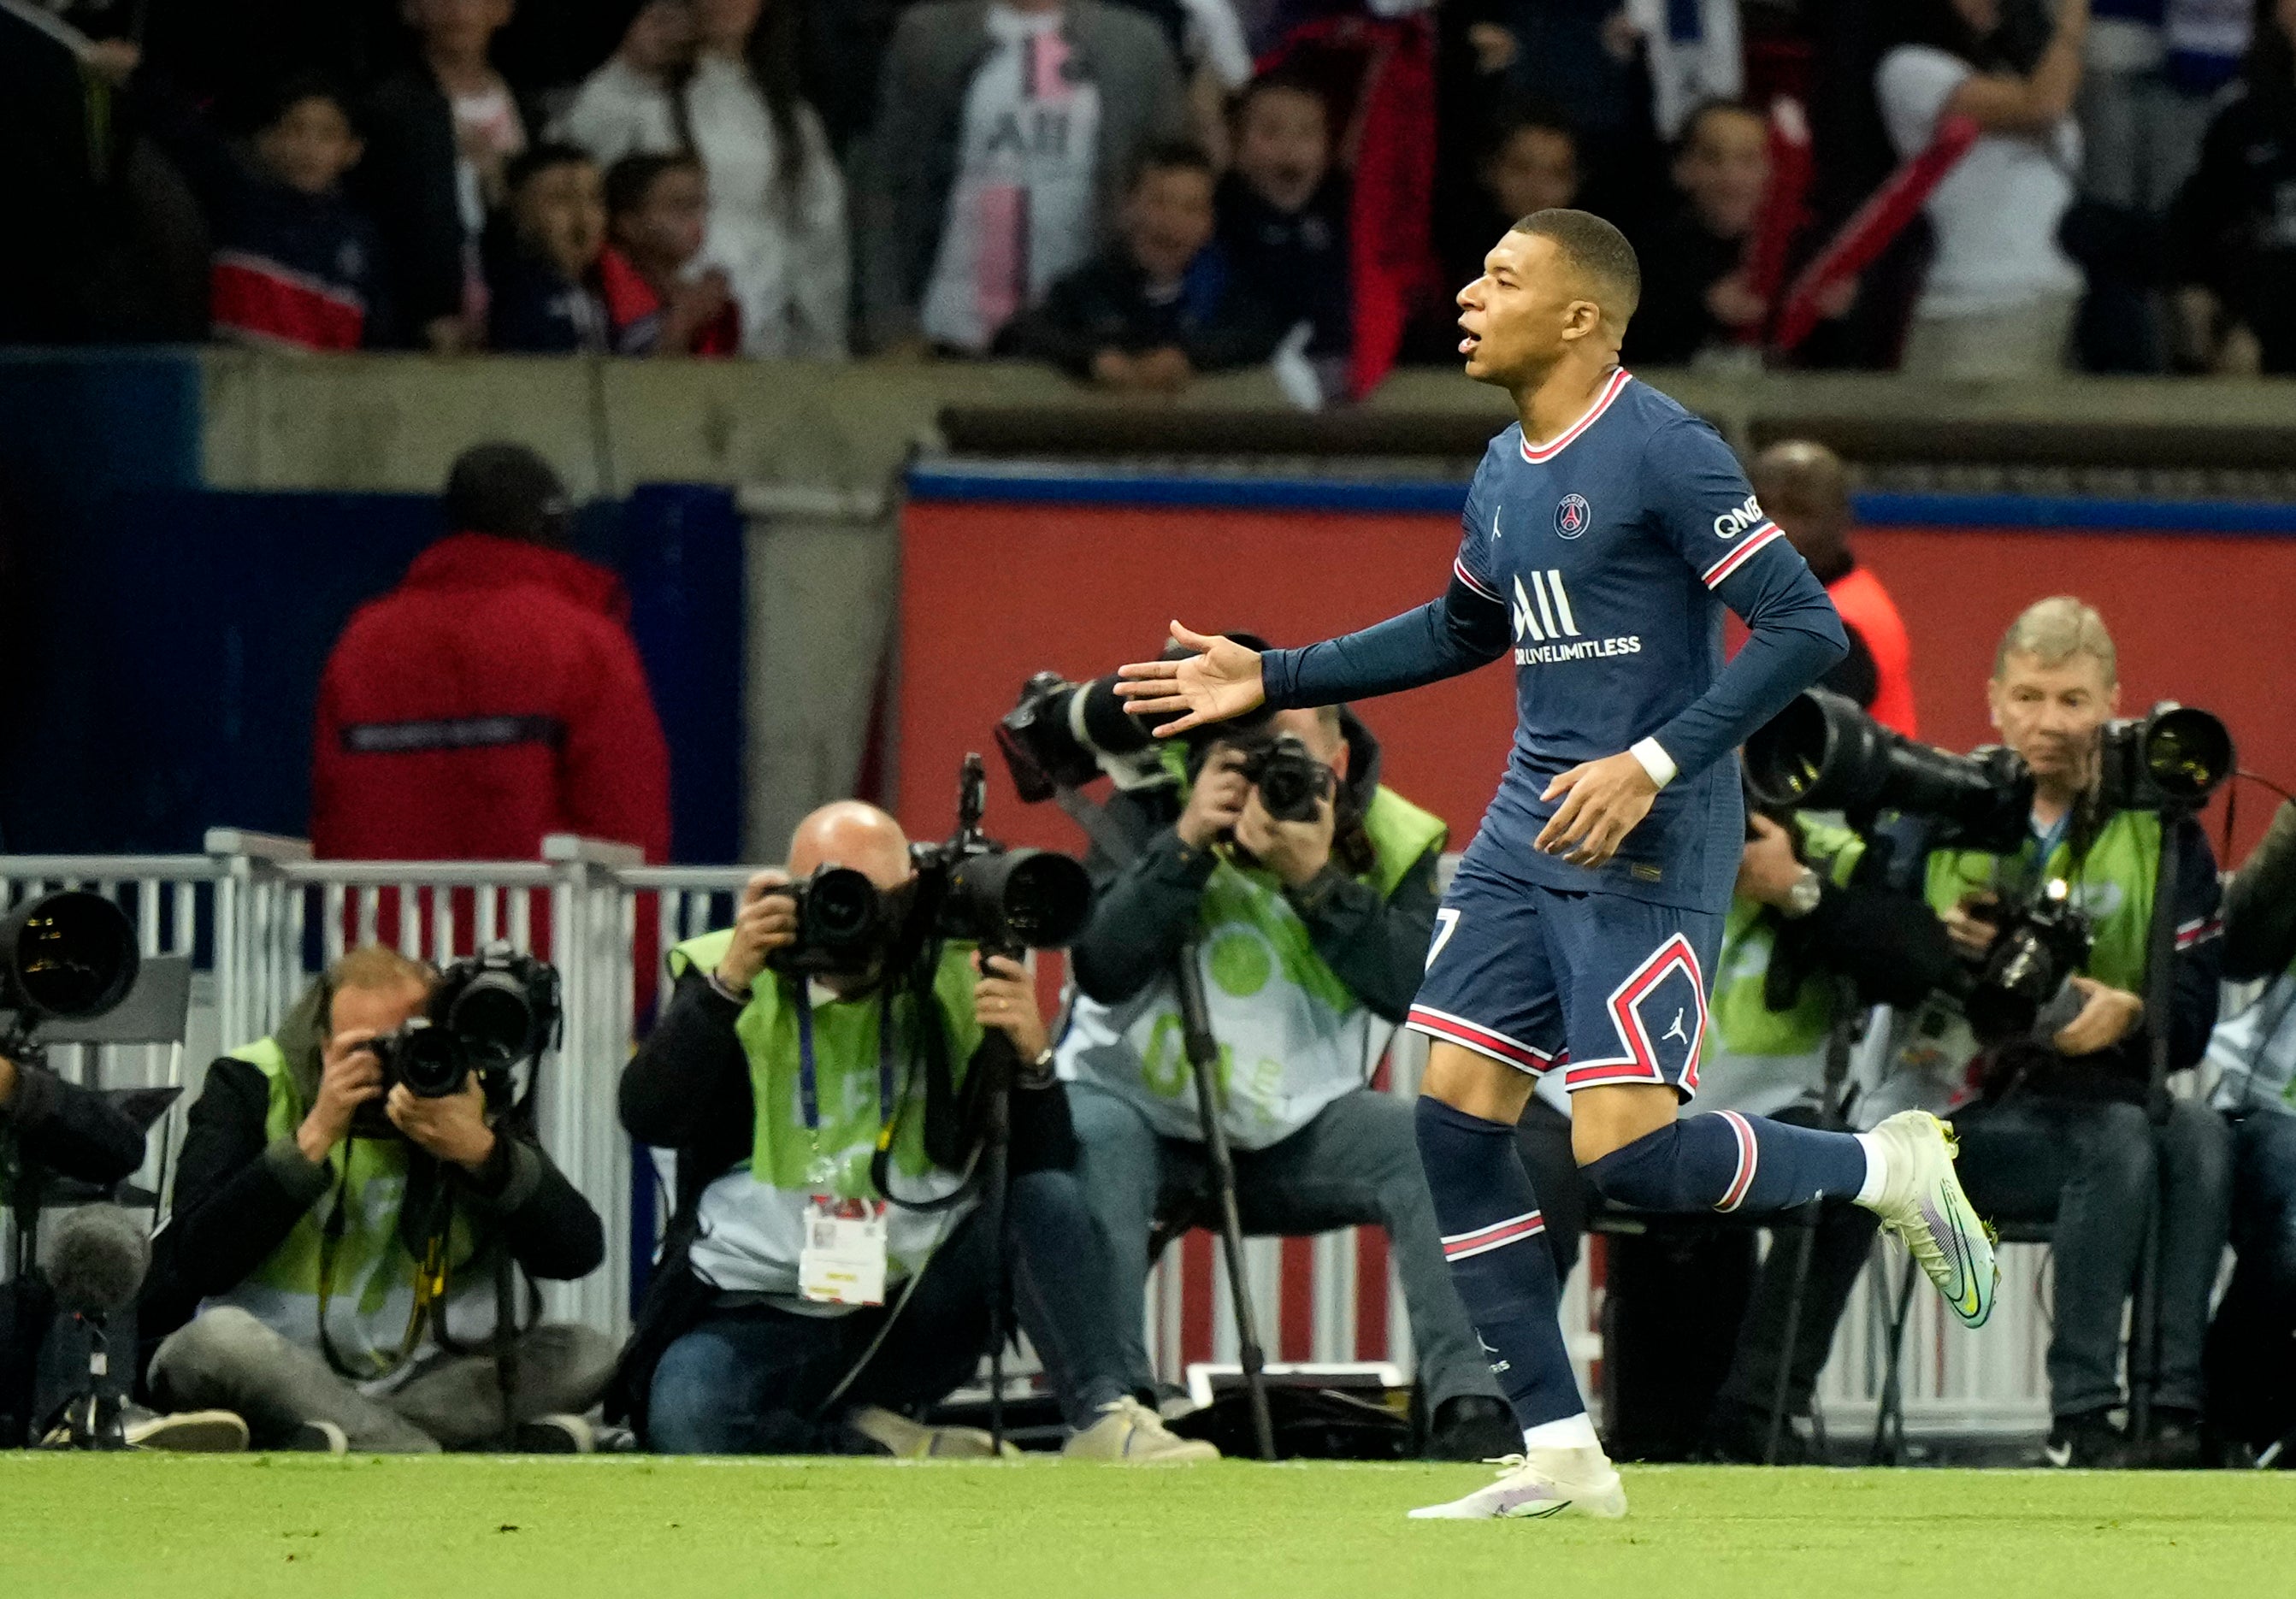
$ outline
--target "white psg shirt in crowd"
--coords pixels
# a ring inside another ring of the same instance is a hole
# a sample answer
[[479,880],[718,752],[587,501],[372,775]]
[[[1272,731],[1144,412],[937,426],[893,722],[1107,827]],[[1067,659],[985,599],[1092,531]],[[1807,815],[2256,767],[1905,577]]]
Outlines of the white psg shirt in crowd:
[[1097,85],[1072,79],[1060,12],[1024,15],[999,4],[986,16],[994,47],[968,86],[958,166],[939,250],[922,307],[922,330],[935,343],[969,351],[984,352],[1005,323],[1093,253],[1097,219],[1097,144],[1101,107]]
[[[2056,242],[2058,225],[2072,201],[2081,152],[2078,131],[2067,117],[2046,137],[1988,133],[1980,136],[1932,193],[1925,207],[1935,234],[1936,252],[1915,315],[1933,316],[1972,315],[2080,291],[2082,274]],[[1930,144],[1948,102],[1975,70],[1970,64],[1936,47],[1907,45],[1889,52],[1877,71],[1877,94],[1885,126],[1898,155],[1907,158]]]

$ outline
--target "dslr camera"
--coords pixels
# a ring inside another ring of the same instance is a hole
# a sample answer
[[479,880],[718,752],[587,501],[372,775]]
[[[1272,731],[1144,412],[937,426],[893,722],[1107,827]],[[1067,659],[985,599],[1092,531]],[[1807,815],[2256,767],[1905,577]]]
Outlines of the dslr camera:
[[[1116,694],[1114,675],[1078,685],[1047,670],[1028,679],[1016,706],[998,725],[997,740],[1022,800],[1036,804],[1105,774],[1120,790],[1149,787],[1171,782],[1152,728]],[[1214,746],[1226,743],[1244,752],[1243,773],[1258,790],[1262,807],[1277,820],[1313,821],[1320,803],[1336,798],[1335,775],[1295,737],[1271,732],[1272,713],[1264,707],[1224,722],[1194,728],[1181,735],[1190,775],[1197,774]],[[1263,652],[1267,644],[1252,635],[1233,634],[1236,642]]]
[[980,756],[969,754],[961,771],[957,828],[945,843],[911,845],[914,879],[897,890],[881,890],[864,873],[825,865],[804,879],[775,890],[796,902],[798,930],[794,940],[768,956],[768,966],[791,974],[857,976],[903,964],[937,940],[973,942],[988,953],[1017,955],[1026,948],[1063,947],[1079,931],[1090,909],[1090,882],[1080,862],[1056,851],[1009,848],[982,832],[987,783]]
[[551,964],[499,944],[446,967],[423,1013],[394,1033],[373,1039],[368,1046],[381,1064],[384,1093],[400,1083],[419,1097],[445,1098],[461,1093],[473,1074],[487,1084],[490,1099],[506,1094],[511,1070],[559,1043],[563,1020],[560,975]]

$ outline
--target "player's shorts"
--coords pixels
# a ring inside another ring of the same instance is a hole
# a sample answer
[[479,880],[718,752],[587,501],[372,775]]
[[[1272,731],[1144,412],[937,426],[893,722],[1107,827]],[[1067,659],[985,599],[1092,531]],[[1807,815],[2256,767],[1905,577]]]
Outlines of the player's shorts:
[[1569,1091],[1611,1084],[1667,1083],[1686,1099],[1694,1095],[1708,1021],[1706,978],[1721,940],[1722,916],[1657,905],[1619,895],[1556,890],[1510,881],[1464,864],[1439,910],[1422,986],[1408,1015],[1408,1027],[1538,1076],[1560,1067]]

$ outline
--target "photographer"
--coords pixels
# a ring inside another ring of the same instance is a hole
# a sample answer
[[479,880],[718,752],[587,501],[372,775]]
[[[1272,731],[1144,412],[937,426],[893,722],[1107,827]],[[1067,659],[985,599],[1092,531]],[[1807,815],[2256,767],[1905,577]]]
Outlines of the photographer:
[[[2202,1332],[2226,1234],[2230,1154],[2225,1121],[2200,1103],[2172,1097],[2159,1121],[2147,1112],[2152,1029],[2167,1028],[2169,1069],[2182,1072],[2200,1061],[2217,1013],[2221,952],[2216,865],[2201,826],[2186,819],[2167,839],[2158,810],[2105,808],[2097,800],[2103,732],[2119,708],[2116,650],[2100,616],[2077,599],[2057,596],[2031,605],[2004,636],[1988,692],[1994,727],[2030,768],[2035,784],[2029,840],[2013,856],[1943,849],[1927,857],[1927,896],[1955,942],[1974,956],[1992,947],[2000,905],[2061,880],[2094,934],[2090,952],[2071,983],[2079,1010],[2040,1042],[2008,1044],[1979,1061],[1979,1103],[1956,1113],[1964,1181],[1982,1214],[2007,1217],[2054,1215],[2053,1334],[2047,1361],[2054,1419],[2046,1457],[2055,1465],[2199,1464]],[[2107,1414],[2121,1403],[2120,1332],[2157,1201],[2160,1210],[2159,1378],[2150,1442],[2137,1459]],[[2167,1017],[2146,1015],[2148,945],[2162,849],[2176,850],[2176,949]]]
[[[1517,1451],[1521,1443],[1450,1278],[1417,1153],[1411,1105],[1366,1086],[1391,1029],[1410,1007],[1434,930],[1443,823],[1379,784],[1379,744],[1352,713],[1332,708],[1275,712],[1266,731],[1197,748],[1201,768],[1180,783],[1119,787],[1105,816],[1137,849],[1125,863],[1095,853],[1095,913],[1071,951],[1078,996],[1057,1060],[1070,1089],[1086,1197],[1117,1257],[1118,1313],[1130,1382],[1139,1391],[1153,1386],[1141,1331],[1151,1228],[1184,1205],[1208,1171],[1171,971],[1185,945],[1195,941],[1226,1079],[1224,1126],[1234,1149],[1239,1205],[1245,1232],[1301,1234],[1373,1223],[1386,1228],[1401,1274],[1429,1406],[1431,1455],[1467,1460]],[[1272,815],[1273,777],[1253,778],[1272,750],[1307,760],[1313,804],[1302,819]]]
[[217,1060],[189,1116],[169,1221],[160,1234],[145,1316],[181,1324],[160,1344],[148,1377],[154,1396],[181,1406],[224,1406],[245,1416],[257,1447],[405,1453],[484,1447],[504,1434],[501,1390],[508,1375],[523,1450],[587,1450],[591,1431],[578,1417],[602,1393],[614,1358],[611,1341],[585,1327],[545,1324],[512,1339],[507,1374],[494,1354],[502,1253],[533,1277],[576,1280],[601,1264],[604,1243],[599,1217],[514,1118],[502,1114],[490,1074],[474,1071],[458,1093],[425,1098],[403,1081],[389,1086],[376,1045],[426,1011],[438,979],[430,968],[376,945],[349,952],[313,985],[270,1037]]
[[[990,1435],[972,1429],[924,1427],[910,1418],[972,1376],[988,1346],[999,1249],[1010,1248],[1019,1320],[1044,1360],[1071,1429],[1067,1456],[1137,1463],[1216,1458],[1212,1447],[1177,1439],[1126,1393],[1110,1311],[1109,1269],[1070,1172],[1074,1147],[1031,980],[1021,962],[935,941],[919,898],[927,891],[898,824],[875,807],[846,801],[817,810],[795,830],[786,869],[760,872],[746,888],[734,927],[678,946],[668,961],[676,986],[664,1016],[623,1073],[620,1118],[634,1138],[677,1152],[678,1207],[611,1402],[658,1451],[716,1454],[888,1452],[901,1456],[989,1455]],[[1005,1239],[984,1223],[969,1182],[986,1107],[975,1091],[1008,1045],[1019,1073],[1011,1098]],[[874,890],[866,917],[832,912],[830,867],[862,874]]]
[[2219,1072],[2214,1103],[2231,1126],[2234,1195],[2230,1234],[2236,1263],[2209,1333],[2207,1357],[2209,1419],[2215,1436],[2265,1449],[2296,1432],[2296,1386],[2288,1356],[2296,1330],[2296,801],[2282,805],[2266,835],[2226,892],[2224,975],[2229,983],[2264,983],[2253,1002],[2220,1021],[2209,1045],[2209,1062]]

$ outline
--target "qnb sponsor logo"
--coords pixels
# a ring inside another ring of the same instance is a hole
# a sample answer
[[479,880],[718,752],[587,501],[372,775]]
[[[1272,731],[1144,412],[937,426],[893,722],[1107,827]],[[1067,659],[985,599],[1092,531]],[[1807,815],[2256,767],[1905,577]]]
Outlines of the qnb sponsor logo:
[[1515,641],[1514,661],[1517,666],[1545,665],[1638,653],[1641,646],[1639,636],[1583,638],[1559,570],[1534,570],[1515,578],[1510,611]]
[[1741,505],[1717,516],[1712,524],[1713,532],[1718,537],[1726,540],[1734,538],[1751,529],[1761,526],[1767,520],[1756,496],[1750,495]]

